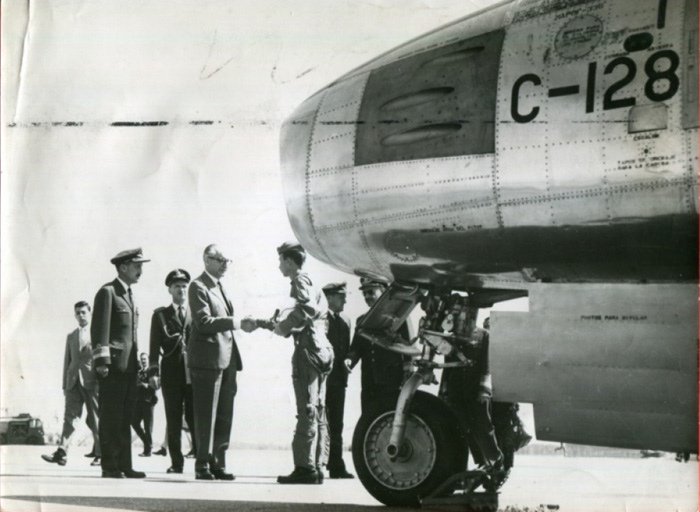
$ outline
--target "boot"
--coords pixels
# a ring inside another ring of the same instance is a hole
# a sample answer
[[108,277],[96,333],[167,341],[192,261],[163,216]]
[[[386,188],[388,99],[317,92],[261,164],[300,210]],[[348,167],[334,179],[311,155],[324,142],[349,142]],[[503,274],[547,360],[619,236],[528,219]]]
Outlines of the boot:
[[320,483],[318,472],[314,469],[299,467],[295,467],[294,471],[288,475],[278,477],[277,482],[281,484],[315,484]]
[[67,462],[66,453],[63,449],[59,447],[52,455],[41,455],[42,459],[50,463],[56,463],[61,466],[65,466]]

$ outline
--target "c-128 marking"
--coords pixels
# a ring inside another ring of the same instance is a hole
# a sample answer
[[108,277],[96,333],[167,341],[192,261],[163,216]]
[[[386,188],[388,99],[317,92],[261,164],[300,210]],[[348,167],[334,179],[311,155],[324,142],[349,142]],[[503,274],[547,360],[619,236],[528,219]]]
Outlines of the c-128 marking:
[[[676,72],[680,62],[678,54],[674,50],[664,49],[651,54],[644,65],[644,69],[647,79],[644,89],[644,95],[650,100],[656,102],[666,101],[674,96],[679,88],[680,80]],[[637,103],[634,96],[622,97],[613,97],[633,81],[637,72],[637,66],[634,60],[626,56],[613,58],[605,67],[602,74],[608,75],[618,68],[623,68],[627,71],[623,77],[609,85],[603,95],[603,110],[608,110],[633,106]],[[532,121],[539,115],[540,106],[535,106],[527,113],[520,112],[519,107],[520,88],[527,83],[537,86],[542,84],[541,78],[537,74],[529,73],[521,76],[514,82],[511,95],[511,117],[518,123],[527,123]],[[586,92],[585,113],[594,112],[597,63],[593,62],[588,65],[586,84]],[[550,98],[576,94],[580,91],[579,85],[574,85],[548,89],[548,94]],[[659,93],[655,90],[654,85],[660,81],[668,81],[667,88]],[[658,71],[654,66],[661,60],[668,61],[668,67]]]

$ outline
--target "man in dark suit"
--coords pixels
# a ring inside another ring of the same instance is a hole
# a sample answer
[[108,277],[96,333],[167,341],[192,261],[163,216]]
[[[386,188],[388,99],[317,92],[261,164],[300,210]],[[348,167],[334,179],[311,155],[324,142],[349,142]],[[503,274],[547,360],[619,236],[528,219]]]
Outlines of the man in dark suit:
[[333,347],[334,359],[333,367],[327,379],[326,386],[326,410],[330,441],[328,462],[327,467],[331,479],[344,479],[355,478],[346,469],[342,456],[343,444],[342,434],[344,425],[343,421],[344,413],[346,389],[348,380],[348,375],[343,362],[347,355],[349,349],[351,328],[350,321],[342,312],[345,306],[347,290],[345,281],[341,283],[331,283],[323,287],[328,304],[327,323],[327,337]]
[[94,459],[90,465],[100,465],[100,458],[98,424],[98,384],[92,368],[92,355],[89,331],[88,327],[90,319],[90,305],[83,300],[74,305],[74,314],[79,326],[67,336],[65,350],[63,372],[63,390],[65,398],[65,404],[63,428],[59,448],[51,455],[41,455],[45,461],[58,464],[62,466],[66,464],[66,457],[71,437],[75,430],[74,421],[82,416],[83,404],[87,410],[86,423],[92,432],[94,441]]
[[145,478],[145,473],[133,469],[132,462],[130,426],[137,393],[138,347],[137,342],[138,310],[135,304],[131,288],[141,278],[143,262],[151,261],[143,257],[142,249],[138,248],[121,252],[109,261],[115,265],[118,275],[115,280],[102,286],[95,297],[91,330],[94,366],[100,383],[99,404],[99,432],[102,457],[102,478]]
[[[346,370],[350,372],[358,362],[362,360],[361,377],[361,408],[363,414],[369,411],[373,404],[384,397],[396,398],[403,383],[405,370],[404,366],[410,364],[410,358],[391,351],[373,343],[356,332],[345,361]],[[387,287],[382,283],[368,279],[362,277],[360,289],[367,305],[371,308]],[[408,327],[404,322],[397,332],[406,340],[410,339]],[[365,315],[361,315],[357,320],[356,326],[360,324]]]
[[237,390],[236,372],[242,370],[242,360],[232,331],[242,328],[249,332],[256,328],[255,320],[245,319],[240,323],[234,319],[233,307],[220,281],[231,262],[215,244],[205,247],[203,256],[205,271],[190,283],[188,297],[192,320],[191,337],[187,347],[187,357],[192,383],[196,445],[195,478],[201,480],[234,480],[234,475],[226,471],[225,455],[229,445],[233,413],[234,398]]
[[172,304],[166,307],[157,308],[153,314],[150,333],[150,377],[152,385],[156,388],[162,385],[162,395],[165,403],[167,440],[171,458],[171,466],[166,472],[182,474],[184,463],[181,444],[183,410],[188,425],[193,425],[192,388],[186,358],[186,350],[191,332],[191,317],[187,304],[187,286],[190,281],[190,274],[182,269],[175,269],[166,276],[165,283],[172,298]]
[[144,450],[139,456],[144,457],[150,457],[153,444],[152,432],[153,428],[154,408],[158,401],[156,394],[156,389],[149,383],[149,369],[148,354],[140,353],[140,367],[137,374],[137,397],[132,420],[132,427],[142,442]]

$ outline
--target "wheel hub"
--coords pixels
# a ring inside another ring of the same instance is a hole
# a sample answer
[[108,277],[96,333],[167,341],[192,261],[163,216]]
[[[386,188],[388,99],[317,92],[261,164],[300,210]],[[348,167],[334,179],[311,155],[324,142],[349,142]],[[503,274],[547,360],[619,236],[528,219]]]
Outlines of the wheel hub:
[[408,415],[404,439],[395,457],[390,456],[387,449],[390,439],[394,415],[393,410],[377,417],[367,430],[364,441],[364,454],[367,466],[372,476],[386,487],[397,490],[406,490],[420,485],[428,476],[434,467],[436,459],[436,442],[432,433],[423,420],[414,415]]

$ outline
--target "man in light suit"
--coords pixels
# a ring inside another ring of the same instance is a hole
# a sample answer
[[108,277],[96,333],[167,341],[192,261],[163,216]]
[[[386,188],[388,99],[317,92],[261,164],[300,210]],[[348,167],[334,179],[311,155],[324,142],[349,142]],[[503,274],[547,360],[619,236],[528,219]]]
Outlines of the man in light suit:
[[100,464],[100,449],[98,427],[98,384],[92,368],[92,352],[88,327],[90,319],[90,305],[83,300],[74,304],[74,314],[79,326],[67,336],[65,350],[63,373],[63,389],[65,400],[64,420],[60,444],[58,449],[51,455],[41,455],[45,461],[58,464],[62,466],[66,464],[66,457],[71,437],[75,430],[74,421],[82,416],[83,404],[87,410],[86,423],[92,432],[94,441],[94,453],[95,457],[91,464],[95,466]]
[[225,455],[229,445],[233,413],[234,398],[237,390],[236,373],[242,369],[242,360],[232,331],[243,328],[247,333],[255,329],[255,321],[247,318],[240,322],[234,319],[233,307],[220,281],[231,262],[215,244],[206,247],[203,254],[205,271],[190,283],[188,297],[192,321],[191,337],[187,347],[187,357],[192,384],[196,446],[195,478],[199,480],[235,480],[234,475],[226,471]]
[[145,473],[133,470],[132,463],[130,427],[137,395],[138,347],[137,341],[138,309],[135,304],[131,288],[141,278],[143,262],[151,261],[143,257],[143,251],[139,248],[120,252],[110,260],[118,272],[117,278],[101,287],[95,297],[91,330],[94,365],[100,384],[99,403],[100,424],[99,429],[102,457],[102,478],[145,478]]
[[150,338],[150,367],[149,372],[154,388],[158,387],[162,378],[162,393],[165,404],[167,441],[172,463],[167,473],[182,473],[184,462],[181,445],[183,411],[188,425],[193,425],[192,387],[185,353],[191,333],[191,317],[187,304],[187,287],[190,280],[190,274],[182,269],[175,269],[166,276],[165,282],[172,299],[172,304],[166,307],[157,308],[152,315]]

